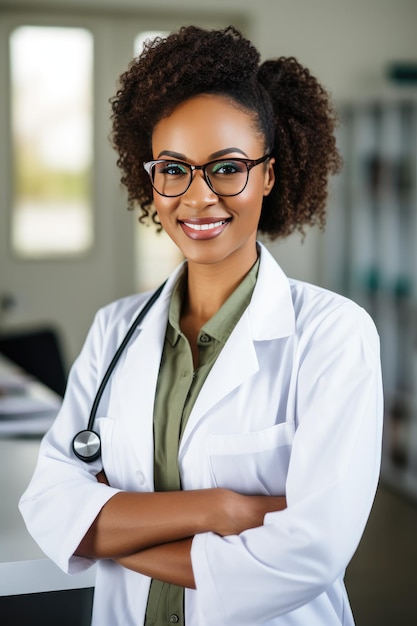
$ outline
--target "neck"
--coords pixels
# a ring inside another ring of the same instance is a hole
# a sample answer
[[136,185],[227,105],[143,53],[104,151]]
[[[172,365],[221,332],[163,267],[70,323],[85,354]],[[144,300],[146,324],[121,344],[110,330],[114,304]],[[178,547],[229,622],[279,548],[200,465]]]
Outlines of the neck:
[[240,258],[235,261],[233,258],[220,263],[204,265],[188,261],[187,297],[184,306],[183,314],[199,320],[202,325],[216,313],[244,278],[256,261],[257,257],[257,251],[255,247],[253,254],[247,258],[244,264]]

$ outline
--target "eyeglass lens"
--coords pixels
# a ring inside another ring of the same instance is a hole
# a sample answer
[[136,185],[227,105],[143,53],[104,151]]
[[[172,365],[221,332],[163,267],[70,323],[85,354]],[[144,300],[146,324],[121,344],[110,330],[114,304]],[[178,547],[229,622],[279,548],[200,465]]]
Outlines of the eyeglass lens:
[[[243,190],[247,182],[249,173],[249,169],[244,161],[230,159],[217,161],[208,164],[203,168],[206,181],[214,192],[220,195],[237,195]],[[183,195],[191,183],[193,173],[191,168],[188,164],[177,162],[164,161],[153,164],[151,172],[152,183],[157,192],[166,196],[174,196]]]

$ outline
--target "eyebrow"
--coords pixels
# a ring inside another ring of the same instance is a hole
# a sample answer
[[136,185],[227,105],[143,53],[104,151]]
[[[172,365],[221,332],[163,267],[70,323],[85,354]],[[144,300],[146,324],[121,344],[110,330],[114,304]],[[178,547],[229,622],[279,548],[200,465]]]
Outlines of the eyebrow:
[[[230,147],[216,152],[209,155],[209,159],[216,159],[231,153],[237,152],[248,158],[248,156],[245,152],[240,149],[236,147]],[[161,158],[162,155],[170,156],[174,158],[179,160],[186,161],[187,159],[185,155],[183,154],[168,150],[163,150],[158,154],[157,159]]]

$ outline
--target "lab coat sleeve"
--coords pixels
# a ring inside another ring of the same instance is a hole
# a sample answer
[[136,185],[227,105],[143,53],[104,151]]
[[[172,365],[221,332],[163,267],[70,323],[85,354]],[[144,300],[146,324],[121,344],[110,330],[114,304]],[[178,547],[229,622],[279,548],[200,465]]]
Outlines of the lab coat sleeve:
[[261,623],[296,609],[317,597],[342,575],[356,549],[366,524],[373,501],[379,476],[382,432],[382,391],[378,337],[372,321],[362,309],[347,300],[313,324],[300,335],[294,362],[294,372],[296,403],[296,427],[286,484],[287,510],[266,514],[263,527],[249,530],[238,536],[221,537],[212,533],[197,535],[193,540],[191,557],[198,595],[199,609],[206,617],[208,623],[250,625]]
[[81,540],[103,506],[118,490],[97,483],[96,474],[103,468],[100,460],[87,464],[77,459],[72,452],[72,440],[75,434],[86,427],[92,403],[99,383],[103,374],[104,361],[103,357],[105,328],[105,313],[99,312],[89,333],[82,351],[71,370],[62,407],[52,426],[43,439],[36,468],[30,484],[21,498],[19,508],[29,531],[46,555],[50,558],[65,572],[73,574],[86,569],[92,565],[93,561],[73,555]]

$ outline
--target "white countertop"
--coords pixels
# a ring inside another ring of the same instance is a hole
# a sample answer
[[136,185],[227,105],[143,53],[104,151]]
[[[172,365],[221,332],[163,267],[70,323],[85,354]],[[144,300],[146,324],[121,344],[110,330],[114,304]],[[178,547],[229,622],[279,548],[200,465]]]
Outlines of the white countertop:
[[0,480],[1,507],[0,512],[0,596],[82,588],[94,586],[95,568],[74,576],[66,575],[46,557],[29,534],[18,509],[18,502],[32,475],[36,462],[40,441],[35,439],[11,439],[2,438],[0,442],[0,461],[1,465]]
[[[59,409],[60,399],[51,391],[27,376],[27,394],[20,391],[11,393],[12,404],[3,403],[0,413],[0,596],[83,588],[94,586],[95,568],[74,576],[66,575],[46,557],[29,534],[18,509],[18,502],[29,482],[35,468],[40,442],[40,437],[46,430]],[[9,416],[4,409],[23,399],[25,401],[31,398],[34,402],[34,412],[32,417],[28,412]],[[6,375],[24,377],[21,371],[7,362],[0,355],[0,382],[6,381]],[[49,404],[44,411],[38,410],[40,401]],[[3,384],[0,400],[6,400],[5,391],[6,386]]]

